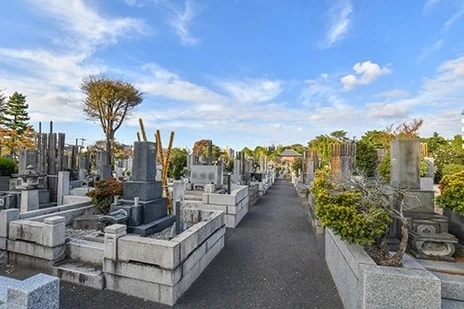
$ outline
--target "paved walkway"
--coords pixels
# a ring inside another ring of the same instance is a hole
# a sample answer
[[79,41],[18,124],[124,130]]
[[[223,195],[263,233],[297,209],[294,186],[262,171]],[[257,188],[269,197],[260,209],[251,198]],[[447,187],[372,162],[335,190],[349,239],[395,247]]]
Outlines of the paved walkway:
[[[248,213],[237,228],[227,230],[225,247],[188,290],[178,301],[174,308],[184,309],[191,308],[328,308],[334,309],[343,307],[324,260],[322,238],[316,238],[309,224],[300,199],[291,183],[287,180],[279,179]],[[168,307],[110,291],[99,291],[62,282],[61,295],[61,308],[170,308]]]

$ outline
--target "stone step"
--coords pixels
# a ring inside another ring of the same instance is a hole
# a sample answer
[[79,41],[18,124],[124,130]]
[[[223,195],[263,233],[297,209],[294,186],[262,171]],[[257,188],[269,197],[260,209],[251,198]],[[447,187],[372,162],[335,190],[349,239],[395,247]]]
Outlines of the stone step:
[[174,223],[175,219],[175,216],[171,215],[169,215],[149,223],[136,226],[128,226],[127,228],[127,232],[130,233],[137,234],[144,237],[147,236],[151,235],[157,232],[161,231],[170,226]]
[[189,201],[201,201],[203,200],[203,196],[201,192],[201,195],[195,195],[189,194],[184,196],[184,200]]
[[435,276],[439,278],[441,282],[441,290],[442,298],[444,299],[461,302],[461,308],[464,307],[464,276],[460,275],[444,273],[440,272],[432,272]]
[[101,265],[97,265],[73,260],[67,260],[54,267],[55,276],[59,277],[61,280],[93,288],[102,290],[104,287],[104,278]]
[[93,264],[101,265],[103,261],[104,253],[104,243],[96,242],[73,238],[67,243],[68,255],[71,259]]

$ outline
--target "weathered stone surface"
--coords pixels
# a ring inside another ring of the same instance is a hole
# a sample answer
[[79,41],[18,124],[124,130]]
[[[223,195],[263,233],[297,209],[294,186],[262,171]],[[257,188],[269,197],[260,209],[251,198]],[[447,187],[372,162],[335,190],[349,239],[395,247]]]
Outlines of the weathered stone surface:
[[[42,308],[59,309],[59,280],[58,278],[43,274],[38,274],[23,281],[15,280],[15,283],[10,282],[8,287],[6,300],[7,308],[29,309]],[[0,291],[2,288],[0,283],[0,285]]]
[[137,237],[139,236],[126,236],[119,239],[118,244],[118,258],[122,261],[136,261],[147,264],[158,265],[163,268],[170,269],[175,269],[180,263],[180,244],[176,242],[156,239]]
[[390,183],[392,187],[404,189],[420,189],[420,140],[409,138],[407,139],[396,139],[391,142],[391,179]]
[[427,271],[423,270],[394,267],[388,267],[368,265],[362,265],[361,268],[360,278],[361,308],[370,308],[374,309],[385,308],[412,308],[437,309],[441,308],[441,289],[440,280]]
[[109,290],[120,292],[155,302],[160,302],[160,285],[156,283],[149,282],[137,279],[127,278],[107,273],[105,274],[106,288]]
[[64,245],[53,247],[47,247],[40,245],[23,241],[17,240],[8,240],[7,242],[8,250],[11,252],[17,253],[30,256],[52,261],[60,259],[64,257],[65,253],[65,247]]
[[139,263],[116,261],[109,259],[105,259],[103,265],[103,272],[124,277],[143,280],[144,281],[172,286],[180,280],[182,276],[182,266],[177,267],[176,269],[172,270],[165,269],[154,265]]
[[4,210],[0,210],[0,237],[7,238],[8,236],[9,228],[9,224],[11,221],[18,220],[19,218],[19,209],[8,209]]

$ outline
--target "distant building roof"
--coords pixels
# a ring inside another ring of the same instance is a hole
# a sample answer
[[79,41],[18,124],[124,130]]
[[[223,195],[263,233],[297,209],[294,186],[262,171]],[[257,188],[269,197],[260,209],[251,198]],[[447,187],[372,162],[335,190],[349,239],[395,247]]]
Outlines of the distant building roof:
[[301,157],[302,155],[292,149],[285,149],[280,155],[280,157]]

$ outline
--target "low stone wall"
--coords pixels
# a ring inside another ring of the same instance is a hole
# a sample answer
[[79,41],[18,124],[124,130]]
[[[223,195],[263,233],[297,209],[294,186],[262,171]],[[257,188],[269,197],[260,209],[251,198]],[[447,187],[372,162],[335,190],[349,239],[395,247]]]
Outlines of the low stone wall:
[[312,194],[308,194],[308,219],[316,235],[320,236],[324,235],[324,231],[325,229],[322,223],[318,218],[316,215],[315,203],[314,198]]
[[199,222],[169,241],[143,237],[126,235],[126,226],[117,224],[105,228],[105,253],[103,268],[107,289],[121,292],[153,301],[171,305],[188,289],[206,267],[223,248],[225,231],[224,218],[224,213],[215,211],[211,212],[194,210],[189,210],[192,217],[196,211],[204,221]]
[[422,308],[426,309],[441,308],[441,281],[413,259],[406,255],[403,261],[403,267],[392,267],[378,266],[360,246],[347,244],[339,239],[330,229],[326,228],[325,239],[325,258],[345,308],[349,309],[368,308]]
[[[65,218],[60,216],[56,216],[46,218],[41,222],[26,220],[15,220],[8,223],[7,228],[0,231],[0,249],[8,251],[9,264],[17,264],[27,266],[33,266],[34,268],[43,269],[48,271],[52,269],[53,264],[65,257]],[[15,217],[15,213],[10,211],[10,219]]]
[[257,184],[251,185],[251,183],[248,187],[249,193],[249,206],[252,206],[256,204],[259,199],[259,185]]
[[242,186],[234,185],[230,194],[203,193],[203,198],[202,203],[186,203],[185,208],[194,208],[211,211],[220,211],[224,212],[225,223],[226,227],[235,228],[248,212],[249,202],[249,195],[248,186]]
[[19,309],[34,309],[38,308],[55,309],[59,309],[59,294],[60,284],[58,278],[43,274],[38,274],[23,281],[0,276],[0,309],[8,309],[12,308]]

